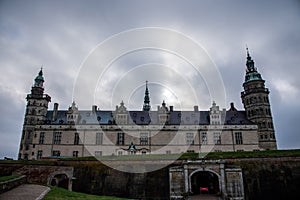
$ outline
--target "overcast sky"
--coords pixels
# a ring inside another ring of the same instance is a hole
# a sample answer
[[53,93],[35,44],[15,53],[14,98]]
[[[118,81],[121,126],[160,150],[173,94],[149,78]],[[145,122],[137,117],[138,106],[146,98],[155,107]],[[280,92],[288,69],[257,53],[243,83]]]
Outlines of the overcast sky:
[[[42,65],[45,79],[45,92],[53,98],[48,108],[53,109],[53,103],[58,101],[60,109],[67,109],[74,97],[73,90],[85,62],[101,42],[114,35],[132,29],[147,27],[157,27],[178,32],[199,44],[214,64],[218,72],[215,77],[196,76],[189,64],[179,57],[169,52],[156,49],[144,49],[124,55],[115,61],[105,73],[105,79],[97,73],[98,81],[94,91],[94,101],[101,109],[108,110],[114,108],[115,104],[123,100],[129,109],[140,109],[142,105],[145,80],[149,81],[151,104],[155,111],[158,104],[165,100],[168,105],[175,105],[175,109],[192,110],[195,103],[203,110],[208,110],[212,100],[210,96],[208,80],[222,80],[225,90],[226,98],[225,102],[227,110],[230,102],[234,102],[238,110],[243,110],[240,95],[244,79],[246,58],[245,45],[247,44],[257,67],[271,92],[270,98],[278,146],[281,149],[300,148],[300,135],[298,125],[300,109],[299,103],[300,95],[300,3],[296,0],[249,1],[235,0],[210,0],[204,1],[194,0],[170,1],[155,0],[148,1],[139,0],[133,1],[129,0],[67,1],[26,1],[0,0],[0,110],[2,115],[0,123],[0,157],[17,157],[26,102],[26,96],[30,91],[33,81]],[[91,105],[79,104],[79,109],[90,109]],[[198,92],[202,98],[195,100],[192,91]],[[180,45],[176,45],[176,40],[172,39],[174,48],[180,49]],[[111,49],[118,48],[118,44],[114,44]],[[190,54],[195,53],[192,48]],[[128,43],[134,42],[131,38]]]

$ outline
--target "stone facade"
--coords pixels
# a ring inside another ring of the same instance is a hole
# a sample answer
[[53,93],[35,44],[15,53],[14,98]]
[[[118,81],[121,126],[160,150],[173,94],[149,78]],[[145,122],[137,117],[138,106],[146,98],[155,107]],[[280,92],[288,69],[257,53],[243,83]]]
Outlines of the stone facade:
[[181,166],[170,167],[169,170],[170,199],[184,199],[188,195],[194,195],[201,192],[201,188],[206,188],[205,192],[218,195],[223,199],[237,199],[244,200],[244,191],[243,178],[242,171],[240,167],[225,167],[224,161],[218,160],[203,160],[191,161],[187,160],[189,161],[183,162]]
[[[27,95],[27,104],[18,159],[40,159],[46,157],[75,157],[92,156],[138,154],[178,154],[186,152],[196,152],[203,153],[213,151],[250,151],[276,148],[276,143],[268,98],[268,91],[264,86],[264,80],[247,80],[244,84],[245,91],[242,96],[246,111],[238,111],[232,102],[228,110],[220,109],[214,101],[207,111],[199,111],[196,105],[192,111],[177,111],[171,106],[167,107],[165,102],[158,106],[156,111],[151,110],[148,84],[146,86],[143,111],[128,111],[123,101],[112,111],[99,110],[94,104],[91,110],[79,110],[74,101],[68,110],[58,110],[58,103],[54,104],[54,110],[48,110],[48,105],[51,100],[50,96],[44,93],[42,69],[35,80],[30,94]],[[254,95],[267,101],[265,103],[253,101]],[[251,112],[262,109],[264,114],[253,113]],[[245,77],[249,77],[248,70]]]

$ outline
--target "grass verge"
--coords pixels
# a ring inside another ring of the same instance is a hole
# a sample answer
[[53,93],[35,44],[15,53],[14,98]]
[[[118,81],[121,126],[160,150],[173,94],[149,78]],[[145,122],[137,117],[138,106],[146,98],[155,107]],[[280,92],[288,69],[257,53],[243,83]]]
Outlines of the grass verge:
[[133,160],[148,160],[146,159],[153,160],[170,160],[201,159],[216,159],[247,158],[251,158],[274,157],[284,157],[288,156],[292,157],[296,156],[300,156],[300,149],[292,149],[290,150],[276,150],[254,151],[231,152],[212,152],[200,154],[198,153],[194,153],[172,154],[161,154],[133,155],[111,156],[91,157],[66,158],[59,159],[62,161],[97,161],[97,158],[101,161],[110,160],[130,161]]
[[47,195],[42,199],[45,200],[81,200],[85,199],[90,200],[127,200],[129,199],[121,198],[106,196],[100,196],[87,194],[76,192],[68,191],[68,190],[56,187],[51,187],[51,189]]
[[14,179],[20,176],[16,175],[12,175],[10,176],[0,176],[0,182],[3,182]]

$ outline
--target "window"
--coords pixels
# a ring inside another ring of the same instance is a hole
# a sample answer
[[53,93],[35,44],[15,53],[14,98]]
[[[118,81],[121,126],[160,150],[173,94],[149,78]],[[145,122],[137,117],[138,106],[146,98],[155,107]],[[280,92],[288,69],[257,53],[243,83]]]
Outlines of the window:
[[37,159],[41,159],[42,157],[43,151],[42,150],[38,150],[37,153]]
[[52,156],[60,156],[60,151],[55,150],[53,151],[52,152]]
[[56,144],[60,144],[61,142],[61,132],[55,132],[54,134],[54,138],[53,143]]
[[120,133],[118,133],[117,144],[120,145],[124,145],[124,133],[122,132]]
[[168,150],[167,149],[166,154],[171,154],[171,152],[172,151]]
[[263,139],[263,135],[260,135],[260,139],[262,140]]
[[235,140],[236,144],[243,144],[242,132],[236,132],[235,135]]
[[148,145],[148,133],[141,133],[140,136],[140,144],[143,145]]
[[98,132],[97,134],[96,132],[96,145],[100,145],[103,144],[103,133],[102,132]]
[[73,157],[78,157],[78,151],[73,151]]
[[166,115],[159,115],[159,123],[162,124],[166,123],[168,119],[168,116]]
[[[78,145],[79,143],[79,133],[75,133],[74,138],[74,145]],[[73,151],[73,153],[74,153],[74,152]]]
[[102,156],[102,151],[95,151],[95,156]]
[[44,142],[45,132],[41,132],[40,135],[39,140],[39,144],[44,144]]
[[118,154],[119,156],[124,154],[123,153],[122,151],[118,151]]
[[202,139],[202,144],[207,144],[207,134],[208,133],[204,132],[202,134],[202,138],[201,141]]
[[194,144],[194,134],[192,133],[186,133],[186,144],[190,145]]
[[31,135],[31,132],[28,132],[27,135],[27,139],[30,139]]
[[219,132],[214,132],[214,143],[217,144],[221,144],[221,133]]

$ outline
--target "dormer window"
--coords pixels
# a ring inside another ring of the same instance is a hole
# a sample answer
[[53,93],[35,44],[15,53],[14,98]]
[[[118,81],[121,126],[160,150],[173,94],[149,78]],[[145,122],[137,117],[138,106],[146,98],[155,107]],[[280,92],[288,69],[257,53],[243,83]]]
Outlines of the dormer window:
[[128,119],[127,121],[128,115],[127,109],[124,105],[124,103],[125,102],[121,101],[120,106],[116,106],[116,109],[114,113],[114,117],[116,121],[117,124],[127,124]]

